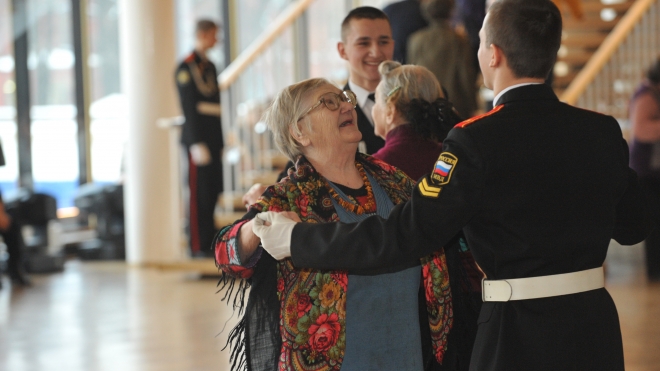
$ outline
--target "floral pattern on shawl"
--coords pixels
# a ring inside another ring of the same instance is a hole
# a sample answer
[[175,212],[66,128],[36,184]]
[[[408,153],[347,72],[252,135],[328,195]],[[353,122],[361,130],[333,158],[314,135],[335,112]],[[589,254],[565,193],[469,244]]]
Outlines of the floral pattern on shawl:
[[[280,305],[280,331],[282,342],[279,364],[279,370],[312,371],[338,371],[341,367],[345,349],[346,296],[348,284],[348,277],[346,271],[323,271],[295,268],[289,258],[277,263],[277,286]],[[289,169],[288,176],[278,183],[270,187],[253,206],[258,211],[295,211],[303,222],[314,223],[337,222],[339,218],[333,205],[327,181],[321,177],[305,158],[300,157],[295,168]],[[444,252],[441,250],[422,260],[423,278],[434,354],[440,363],[446,348],[447,335],[452,325],[451,295]],[[357,154],[356,158],[374,177],[395,205],[407,201],[414,188],[415,182],[395,167],[369,156]],[[245,221],[239,221],[232,226],[224,229],[216,238],[216,263],[225,273],[236,277],[249,278],[253,270],[247,265],[236,265],[231,257],[238,255],[230,249],[235,248],[238,230]]]

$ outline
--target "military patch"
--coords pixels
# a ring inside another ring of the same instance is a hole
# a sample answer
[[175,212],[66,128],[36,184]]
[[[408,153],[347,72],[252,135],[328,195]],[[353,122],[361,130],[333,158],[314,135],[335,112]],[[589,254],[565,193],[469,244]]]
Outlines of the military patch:
[[456,156],[448,152],[444,152],[440,154],[440,155],[436,163],[430,178],[433,184],[437,186],[445,185],[449,183],[453,170],[457,164],[458,160]]
[[188,83],[190,80],[190,73],[184,69],[177,74],[177,81],[180,85],[184,85]]
[[418,185],[418,189],[421,195],[426,197],[433,198],[437,198],[439,195],[442,189],[441,187],[437,187],[429,185],[428,181],[427,183],[427,178],[423,178],[423,179]]

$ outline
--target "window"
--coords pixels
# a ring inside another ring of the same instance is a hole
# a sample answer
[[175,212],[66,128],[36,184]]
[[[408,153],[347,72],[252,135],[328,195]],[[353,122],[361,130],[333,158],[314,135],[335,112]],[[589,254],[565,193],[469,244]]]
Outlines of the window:
[[87,32],[89,36],[89,52],[87,60],[90,78],[90,135],[91,167],[92,181],[101,184],[115,184],[123,181],[123,163],[126,145],[128,138],[128,121],[126,117],[127,110],[125,96],[121,93],[120,76],[118,0],[88,0],[87,11]]
[[71,2],[67,0],[27,0],[28,20],[28,67],[30,76],[32,152],[32,166],[35,191],[53,195],[57,200],[58,207],[72,206],[74,194],[78,186],[78,177],[79,173],[75,94],[74,64],[75,60],[73,48],[72,35]]
[[16,88],[14,68],[13,45],[13,40],[11,0],[0,0],[0,139],[5,160],[5,166],[0,167],[0,189],[4,192],[17,188],[18,170],[18,157],[15,101],[16,97]]

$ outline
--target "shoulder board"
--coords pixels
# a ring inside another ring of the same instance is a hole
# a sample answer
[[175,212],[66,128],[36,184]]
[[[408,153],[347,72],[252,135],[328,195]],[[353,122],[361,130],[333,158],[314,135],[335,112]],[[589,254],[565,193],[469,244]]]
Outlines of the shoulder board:
[[487,117],[501,110],[504,106],[505,105],[501,104],[492,109],[491,111],[485,113],[471,118],[463,121],[455,126],[455,127],[459,128],[463,128],[485,117]]
[[184,62],[187,63],[193,62],[195,59],[195,54],[194,52],[192,53],[185,58]]

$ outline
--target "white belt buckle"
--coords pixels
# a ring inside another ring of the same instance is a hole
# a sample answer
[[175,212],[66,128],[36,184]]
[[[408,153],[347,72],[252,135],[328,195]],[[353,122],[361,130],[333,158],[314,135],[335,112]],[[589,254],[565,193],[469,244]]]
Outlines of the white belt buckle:
[[484,278],[482,278],[482,301],[485,302],[497,301],[498,302],[504,302],[509,301],[512,295],[512,288],[510,284],[505,280],[487,280]]
[[574,272],[553,275],[502,280],[490,280],[482,279],[482,300],[485,302],[504,302],[516,300],[524,300],[558,296],[584,292],[597,289],[604,287],[604,274],[602,266],[597,268]]

